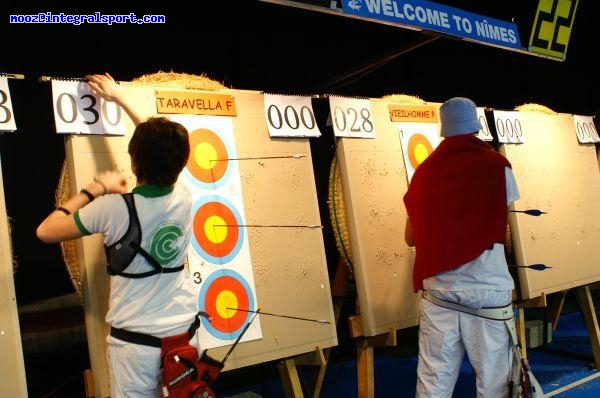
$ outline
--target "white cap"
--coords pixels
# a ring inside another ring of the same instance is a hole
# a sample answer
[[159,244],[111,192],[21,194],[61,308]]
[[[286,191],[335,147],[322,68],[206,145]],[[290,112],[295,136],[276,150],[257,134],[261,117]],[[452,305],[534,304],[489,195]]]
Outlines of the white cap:
[[477,115],[476,104],[470,99],[462,97],[455,97],[444,102],[440,108],[441,129],[440,134],[444,137],[476,133],[483,128]]

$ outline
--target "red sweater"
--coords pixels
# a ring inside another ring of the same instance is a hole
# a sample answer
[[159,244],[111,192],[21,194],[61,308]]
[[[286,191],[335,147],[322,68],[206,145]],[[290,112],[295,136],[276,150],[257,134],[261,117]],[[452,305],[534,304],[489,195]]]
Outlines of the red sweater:
[[471,135],[460,135],[446,138],[439,145],[416,170],[404,197],[404,201],[413,230],[416,254],[413,276],[413,285],[415,292],[423,288],[422,281],[427,278],[456,268],[473,260],[495,244],[505,242],[507,219],[507,206],[505,176],[505,167],[511,167],[508,160],[483,141]]

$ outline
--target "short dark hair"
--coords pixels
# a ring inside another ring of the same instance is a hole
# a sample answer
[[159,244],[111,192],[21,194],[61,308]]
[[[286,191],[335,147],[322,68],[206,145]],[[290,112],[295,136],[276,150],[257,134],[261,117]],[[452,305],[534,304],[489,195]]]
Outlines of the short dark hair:
[[179,123],[171,121],[164,117],[153,117],[144,122],[138,124],[128,145],[128,152],[131,157],[133,172],[138,180],[146,184],[165,186],[173,185],[188,161],[190,150],[188,132],[186,128]]

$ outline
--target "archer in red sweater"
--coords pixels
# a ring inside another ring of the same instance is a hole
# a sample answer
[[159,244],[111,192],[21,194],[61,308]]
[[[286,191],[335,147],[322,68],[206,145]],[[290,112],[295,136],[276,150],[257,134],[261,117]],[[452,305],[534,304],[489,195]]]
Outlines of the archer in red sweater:
[[[465,352],[475,370],[478,397],[506,397],[508,390],[512,343],[507,325],[514,327],[514,319],[491,319],[481,316],[489,313],[485,308],[502,307],[512,318],[511,300],[514,283],[508,269],[504,252],[508,205],[520,197],[509,161],[487,144],[475,136],[481,128],[474,101],[463,97],[454,97],[445,102],[440,108],[442,142],[416,170],[404,198],[408,216],[405,234],[407,245],[417,248],[412,282],[415,291],[423,290],[420,313],[418,378],[416,393],[417,397],[451,397]],[[449,302],[454,308],[441,306]]]

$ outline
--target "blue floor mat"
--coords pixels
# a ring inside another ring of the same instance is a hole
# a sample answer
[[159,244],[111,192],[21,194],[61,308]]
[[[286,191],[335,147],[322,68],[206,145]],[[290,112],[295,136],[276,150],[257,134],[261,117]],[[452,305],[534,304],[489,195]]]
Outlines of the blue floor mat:
[[[594,368],[594,360],[588,333],[580,313],[576,312],[561,316],[557,328],[552,335],[552,341],[544,346],[527,350],[527,356],[533,371],[546,395],[558,397],[600,397],[600,372]],[[374,350],[374,379],[375,397],[380,398],[413,398],[415,394],[417,357],[395,347],[379,347]],[[358,398],[357,366],[356,359],[336,360],[332,357],[328,364],[320,395],[321,398]],[[245,385],[234,389],[226,390],[226,384],[221,385],[216,392],[220,398],[243,396],[250,391],[255,396],[267,398],[285,398],[285,394],[279,377],[276,370],[270,373],[264,373],[260,383]],[[463,398],[476,396],[475,381],[470,365],[465,358],[453,397]],[[313,369],[299,368],[302,380],[312,380]]]

